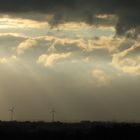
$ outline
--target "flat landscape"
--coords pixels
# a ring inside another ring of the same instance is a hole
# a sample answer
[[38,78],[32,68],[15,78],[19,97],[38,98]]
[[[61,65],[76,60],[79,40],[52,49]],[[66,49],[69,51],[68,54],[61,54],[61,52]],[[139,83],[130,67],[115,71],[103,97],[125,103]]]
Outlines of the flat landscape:
[[79,139],[99,139],[103,138],[103,139],[107,138],[108,139],[127,139],[129,138],[134,139],[139,137],[140,135],[140,124],[132,123],[122,123],[102,122],[90,122],[70,123],[66,123],[56,122],[52,123],[38,122],[0,122],[0,136],[3,138],[17,139],[21,140],[26,139]]

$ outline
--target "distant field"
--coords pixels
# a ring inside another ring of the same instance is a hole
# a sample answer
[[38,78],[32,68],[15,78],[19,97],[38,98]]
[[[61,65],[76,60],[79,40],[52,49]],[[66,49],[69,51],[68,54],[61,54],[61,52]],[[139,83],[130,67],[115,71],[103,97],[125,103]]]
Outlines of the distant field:
[[140,139],[140,124],[134,123],[121,123],[101,122],[91,122],[71,123],[65,123],[57,122],[53,123],[37,122],[0,122],[0,137],[5,138],[12,138],[21,140],[26,139],[60,139],[58,138],[65,139],[72,139],[76,138],[85,139],[97,139],[101,138],[106,139],[104,138],[113,139],[127,139],[129,138],[134,139],[139,137]]

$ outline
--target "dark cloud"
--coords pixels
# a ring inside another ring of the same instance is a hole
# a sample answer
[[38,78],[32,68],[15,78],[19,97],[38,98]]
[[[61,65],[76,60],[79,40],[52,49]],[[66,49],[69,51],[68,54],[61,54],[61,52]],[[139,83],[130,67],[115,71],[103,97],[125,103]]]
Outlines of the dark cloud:
[[[100,22],[108,25],[112,24],[109,22],[108,24],[104,18],[103,20],[99,22],[97,18],[94,16],[97,14],[115,14],[119,18],[118,22],[116,26],[118,34],[122,34],[126,32],[131,29],[132,29],[136,30],[132,33],[136,35],[135,36],[139,33],[140,17],[139,15],[140,11],[140,1],[138,0],[109,0],[73,0],[69,1],[63,0],[11,0],[0,0],[0,12],[3,13],[11,13],[20,15],[20,13],[29,12],[34,12],[39,13],[50,14],[54,15],[54,17],[50,24],[56,25],[59,23],[63,22],[72,21],[84,21],[90,24],[95,23],[100,23]],[[32,15],[32,18],[36,16]],[[24,17],[26,17],[25,14]]]

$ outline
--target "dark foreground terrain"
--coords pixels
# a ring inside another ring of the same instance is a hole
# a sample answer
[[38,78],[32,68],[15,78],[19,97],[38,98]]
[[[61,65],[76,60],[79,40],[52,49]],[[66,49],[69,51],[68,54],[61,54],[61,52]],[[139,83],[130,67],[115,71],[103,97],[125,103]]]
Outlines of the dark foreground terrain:
[[9,139],[14,139],[23,140],[31,139],[35,140],[36,139],[40,140],[49,139],[47,140],[56,139],[66,139],[64,140],[71,139],[86,139],[84,140],[92,139],[94,140],[98,139],[103,139],[101,140],[108,139],[115,139],[119,140],[122,139],[124,140],[130,138],[134,140],[135,139],[140,139],[140,124],[132,123],[121,123],[101,122],[91,122],[71,123],[65,123],[57,122],[53,123],[35,122],[0,122],[0,138],[4,140],[8,138]]

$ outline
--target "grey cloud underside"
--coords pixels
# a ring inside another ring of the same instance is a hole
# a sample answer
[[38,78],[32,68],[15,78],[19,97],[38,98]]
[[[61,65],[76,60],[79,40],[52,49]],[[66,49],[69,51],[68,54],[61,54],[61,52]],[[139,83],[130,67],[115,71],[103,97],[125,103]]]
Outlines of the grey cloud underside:
[[20,36],[6,35],[0,35],[0,56],[3,57],[10,56],[14,54],[15,52],[16,46],[17,46],[23,41],[27,39],[27,38]]
[[[18,57],[23,58],[28,60],[28,61],[33,59],[36,61],[39,57],[40,56],[44,54],[50,54],[57,53],[55,54],[71,53],[71,59],[69,60],[74,60],[72,59],[79,60],[84,59],[88,57],[89,59],[98,61],[98,62],[103,60],[106,61],[111,61],[112,58],[110,52],[105,48],[101,48],[88,51],[87,49],[81,47],[77,44],[76,40],[73,40],[73,42],[68,41],[68,42],[63,44],[63,43],[55,41],[57,42],[54,45],[55,40],[61,40],[61,38],[58,38],[50,40],[45,40],[50,37],[49,36],[40,38],[31,38],[24,36],[17,36],[11,35],[5,34],[7,35],[0,36],[0,43],[1,41],[0,48],[0,56],[3,57],[9,57],[13,55],[17,55],[17,49],[20,44],[27,41],[27,40],[32,39],[35,41],[36,41],[36,43],[26,50],[26,49],[19,55],[18,56]],[[62,41],[64,41],[63,38]],[[70,62],[71,64],[71,61]]]
[[99,19],[94,15],[99,14],[113,14],[117,16],[118,17],[118,21],[116,26],[117,32],[118,34],[122,34],[127,31],[131,29],[135,30],[133,34],[135,34],[132,36],[136,36],[139,32],[140,18],[139,14],[140,12],[140,1],[138,0],[108,0],[73,0],[69,1],[63,0],[13,0],[0,0],[0,12],[2,13],[6,13],[31,18],[38,20],[45,20],[45,17],[44,19],[39,16],[35,17],[34,14],[31,17],[22,13],[29,12],[33,12],[45,14],[51,14],[55,16],[51,22],[52,25],[56,25],[62,22],[73,21],[84,21],[90,24],[96,23],[97,24],[103,24],[107,25],[114,24],[113,21],[107,21],[104,19]]

